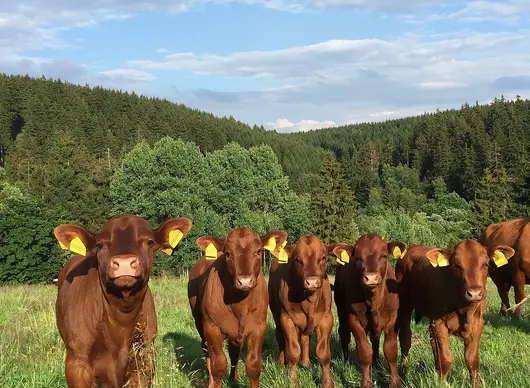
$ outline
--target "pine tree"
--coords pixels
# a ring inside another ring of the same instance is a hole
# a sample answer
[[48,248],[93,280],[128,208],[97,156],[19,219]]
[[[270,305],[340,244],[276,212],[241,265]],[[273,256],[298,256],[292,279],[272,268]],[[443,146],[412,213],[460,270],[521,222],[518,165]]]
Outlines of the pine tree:
[[514,208],[513,193],[513,179],[509,176],[504,168],[493,170],[487,168],[477,185],[474,207],[476,218],[476,230],[478,234],[489,224],[505,221],[510,218]]
[[325,158],[322,168],[319,173],[318,184],[313,194],[312,201],[312,208],[315,218],[315,232],[325,243],[350,242],[354,242],[358,235],[358,230],[355,221],[357,210],[357,203],[353,192],[347,183],[343,169],[341,165],[332,154]]

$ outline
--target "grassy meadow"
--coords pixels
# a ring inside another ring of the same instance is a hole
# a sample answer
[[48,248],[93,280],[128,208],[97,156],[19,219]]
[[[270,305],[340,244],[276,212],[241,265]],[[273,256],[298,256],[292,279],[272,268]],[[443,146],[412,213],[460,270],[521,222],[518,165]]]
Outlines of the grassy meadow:
[[[0,380],[2,388],[15,387],[66,387],[64,376],[64,347],[56,328],[54,308],[57,289],[52,285],[35,286],[10,286],[0,288]],[[159,328],[156,344],[156,359],[157,369],[155,386],[165,388],[206,387],[207,375],[198,337],[194,327],[186,295],[186,280],[182,278],[159,278],[152,281],[151,286],[155,299]],[[491,281],[488,290],[488,306],[485,329],[481,340],[481,376],[486,387],[530,387],[530,316],[519,322],[498,316],[499,298]],[[406,383],[407,387],[435,387],[439,385],[434,372],[432,352],[428,341],[427,324],[423,322],[413,326],[413,344],[410,356],[410,365]],[[286,368],[276,365],[277,345],[274,336],[274,324],[269,313],[269,327],[263,351],[264,362],[260,386],[273,388],[290,386]],[[351,365],[341,360],[336,325],[331,339],[333,360],[332,369],[336,387],[359,387],[360,375],[352,340]],[[452,387],[468,387],[468,374],[463,357],[463,342],[456,338],[451,339],[454,361],[449,380]],[[314,355],[315,339],[312,338],[312,366],[308,368],[298,367],[301,387],[320,387],[320,369]],[[374,368],[372,374],[378,387],[387,386],[386,365],[381,351],[382,365]],[[244,370],[244,360],[239,363],[241,380],[240,384],[225,382],[226,387],[244,387],[249,385]],[[529,315],[530,303],[524,307],[523,316]]]

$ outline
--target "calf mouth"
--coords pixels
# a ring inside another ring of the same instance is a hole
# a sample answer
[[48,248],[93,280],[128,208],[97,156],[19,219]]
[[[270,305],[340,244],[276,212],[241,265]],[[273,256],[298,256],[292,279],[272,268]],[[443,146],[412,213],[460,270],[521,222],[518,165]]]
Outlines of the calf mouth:
[[114,285],[119,288],[131,288],[133,287],[137,284],[140,279],[140,277],[133,276],[129,275],[123,275],[118,277],[109,279],[113,284]]

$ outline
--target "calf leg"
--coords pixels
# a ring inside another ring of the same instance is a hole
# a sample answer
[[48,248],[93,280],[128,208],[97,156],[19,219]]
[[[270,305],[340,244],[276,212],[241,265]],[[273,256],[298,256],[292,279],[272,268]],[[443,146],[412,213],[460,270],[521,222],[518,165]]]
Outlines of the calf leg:
[[297,368],[297,364],[300,358],[301,348],[298,339],[298,328],[295,326],[293,321],[286,315],[282,315],[281,319],[281,323],[282,329],[285,335],[286,347],[286,359],[290,373],[291,379],[295,388],[299,387],[296,368]]
[[446,382],[448,374],[451,368],[453,359],[449,346],[449,335],[447,327],[442,323],[434,323],[432,322],[429,327],[430,336],[430,340],[433,351],[435,363],[435,367],[442,381]]
[[380,335],[378,335],[372,331],[370,333],[370,339],[372,346],[373,355],[372,356],[372,363],[377,365],[379,353],[380,339]]
[[360,364],[361,372],[362,377],[361,388],[372,388],[373,384],[371,380],[370,369],[373,353],[372,349],[369,343],[364,329],[359,322],[356,317],[350,314],[349,320],[350,328],[355,338],[356,342],[356,347],[358,359]]
[[483,321],[481,321],[478,327],[474,331],[477,335],[465,338],[464,343],[465,352],[464,356],[466,364],[468,368],[470,374],[471,384],[475,388],[479,387],[479,346],[480,338],[483,328]]
[[222,381],[227,368],[227,361],[226,356],[223,350],[223,346],[224,336],[216,325],[205,325],[204,327],[205,339],[207,344],[208,352],[207,364],[208,366],[210,378],[208,388],[222,388]]
[[397,334],[393,326],[388,333],[385,333],[384,346],[384,353],[385,357],[389,364],[390,372],[390,388],[397,388],[400,384],[400,379],[398,371],[397,361],[398,353]]
[[277,323],[275,332],[276,334],[276,339],[278,344],[279,350],[279,356],[277,362],[280,366],[285,364],[285,351],[286,343],[284,334],[282,329],[280,323]]
[[317,336],[316,353],[317,357],[322,368],[322,388],[333,388],[334,384],[331,375],[331,361],[330,340],[333,323],[333,317],[331,313],[329,313],[321,319],[316,331]]
[[302,364],[305,368],[310,366],[310,358],[309,354],[310,346],[310,335],[306,335],[302,333],[301,336],[302,357]]
[[67,354],[65,364],[65,375],[67,382],[68,387],[85,388],[93,388],[97,387],[96,383],[89,364],[88,365],[88,361],[84,360],[84,359]]
[[234,381],[238,381],[239,380],[238,371],[238,363],[240,355],[241,350],[240,346],[231,342],[228,345],[229,354],[230,360],[230,379]]
[[248,335],[247,346],[247,355],[245,361],[246,372],[249,379],[251,388],[259,388],[259,382],[262,366],[262,347],[266,333],[267,325],[263,323],[256,325],[257,329]]
[[411,346],[412,331],[411,330],[411,320],[412,310],[405,307],[401,308],[401,306],[398,312],[398,316],[396,325],[399,332],[399,340],[401,351],[402,364],[405,368],[408,364],[408,357]]
[[347,319],[341,318],[341,316],[339,313],[339,326],[338,330],[343,356],[346,362],[349,358],[349,346],[351,339],[351,333],[349,325]]
[[[524,299],[525,295],[524,289],[525,283],[525,274],[521,270],[517,269],[514,277],[515,301],[516,304],[520,303]],[[522,306],[520,306],[515,309],[514,314],[515,318],[519,319],[521,318]]]
[[509,284],[502,282],[501,284],[497,285],[497,289],[501,300],[500,314],[502,315],[506,315],[507,311],[510,307],[509,296],[509,291],[511,287],[510,284]]

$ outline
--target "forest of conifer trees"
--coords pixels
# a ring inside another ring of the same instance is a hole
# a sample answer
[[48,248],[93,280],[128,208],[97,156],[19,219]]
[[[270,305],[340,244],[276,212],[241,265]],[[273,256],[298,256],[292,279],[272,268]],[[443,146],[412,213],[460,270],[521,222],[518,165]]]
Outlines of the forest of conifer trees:
[[187,268],[198,253],[193,240],[204,233],[222,235],[233,227],[246,225],[261,231],[270,228],[285,228],[291,241],[305,233],[318,233],[326,242],[353,241],[362,233],[376,232],[388,239],[399,239],[407,242],[448,246],[463,238],[475,238],[489,223],[530,215],[530,100],[497,98],[489,105],[462,105],[461,109],[433,113],[415,117],[287,134],[249,126],[232,118],[222,118],[164,100],[122,92],[69,84],[56,80],[0,75],[0,261],[0,282],[45,282],[53,278],[64,262],[64,254],[57,246],[51,230],[60,222],[75,222],[95,231],[112,215],[130,212],[144,216],[154,224],[167,216],[185,216],[194,219],[194,227],[182,249],[172,258],[160,258],[155,271],[177,273]]

